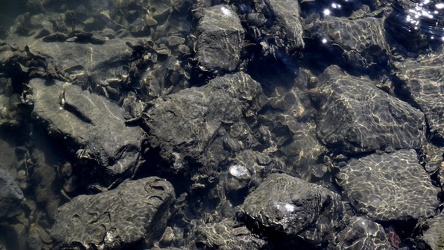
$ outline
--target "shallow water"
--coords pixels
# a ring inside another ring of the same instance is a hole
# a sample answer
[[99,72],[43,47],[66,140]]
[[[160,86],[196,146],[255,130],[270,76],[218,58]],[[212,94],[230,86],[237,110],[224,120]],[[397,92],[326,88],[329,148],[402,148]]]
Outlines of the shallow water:
[[[243,114],[246,122],[236,126],[237,119],[228,117],[219,122],[231,130],[221,132],[219,123],[205,119],[205,131],[196,130],[191,133],[200,136],[208,132],[208,145],[196,144],[196,152],[220,161],[203,164],[189,155],[185,156],[173,150],[169,157],[162,149],[143,146],[140,153],[145,160],[131,175],[114,181],[99,169],[100,162],[89,156],[89,152],[70,146],[78,143],[75,139],[54,135],[48,124],[31,111],[33,106],[26,98],[32,91],[28,86],[29,79],[37,77],[60,81],[78,86],[92,94],[123,108],[125,124],[140,126],[141,113],[156,105],[156,100],[167,100],[173,94],[207,85],[209,81],[231,70],[209,69],[199,64],[195,50],[199,7],[225,3],[231,5],[244,22],[246,16],[256,14],[252,3],[233,1],[186,1],[171,8],[171,1],[79,1],[78,5],[61,1],[17,1],[5,0],[0,3],[0,42],[10,44],[1,51],[1,60],[9,62],[0,66],[0,95],[0,167],[8,171],[24,194],[23,204],[15,216],[0,220],[0,249],[52,249],[54,242],[50,234],[58,208],[78,195],[85,194],[91,195],[113,189],[125,179],[159,176],[171,182],[176,189],[177,207],[186,207],[167,224],[185,231],[196,225],[197,221],[216,222],[230,214],[271,172],[282,172],[316,183],[339,193],[343,192],[334,179],[335,173],[351,159],[378,153],[394,151],[390,146],[373,151],[345,149],[339,144],[324,142],[316,132],[320,108],[315,105],[326,100],[315,100],[320,95],[315,88],[322,80],[317,77],[330,65],[339,65],[341,70],[354,77],[374,80],[379,89],[425,113],[429,123],[423,139],[439,149],[444,145],[439,129],[434,129],[433,116],[426,112],[420,99],[403,88],[402,67],[406,61],[421,61],[422,57],[440,55],[444,41],[444,4],[439,1],[351,1],[299,1],[305,46],[288,51],[287,47],[269,39],[256,40],[258,29],[244,27],[246,41],[240,54],[241,62],[234,71],[244,71],[259,83],[270,104],[259,112],[258,119],[248,124],[251,114]],[[98,121],[84,116],[77,106],[65,106],[65,89],[51,112],[68,110],[90,124]],[[259,164],[242,165],[248,154],[240,156],[239,148],[268,154],[278,160],[258,159]],[[201,115],[213,115],[206,105],[206,96],[197,91],[202,105],[190,114],[198,124]],[[401,235],[403,242],[388,242],[394,247],[414,248],[414,244],[405,240],[411,235]],[[297,210],[291,203],[276,204],[278,210],[288,215]],[[397,237],[395,222],[383,221],[382,226]],[[368,26],[354,26],[347,21],[360,20],[367,16]],[[431,176],[430,190],[439,190],[436,174]],[[188,242],[177,239],[168,246],[175,247],[185,246]],[[23,54],[23,59],[8,58],[18,48]],[[442,159],[426,160],[422,164],[439,165]],[[114,41],[122,41],[113,49],[101,50]],[[72,36],[74,30],[83,29],[91,33]],[[382,203],[381,197],[370,195],[372,203]],[[383,123],[385,118],[373,115],[372,119],[377,123]],[[222,209],[226,200],[232,201],[229,209]],[[49,51],[42,41],[55,44]],[[193,138],[175,146],[195,143]],[[407,221],[408,231],[413,234],[412,223]],[[59,43],[71,44],[71,48],[59,47]],[[439,84],[441,71],[433,77]],[[185,123],[179,125],[191,129],[197,128]],[[383,33],[371,28],[383,26]],[[238,107],[226,107],[236,114]],[[273,166],[265,170],[259,165],[263,164]],[[34,55],[33,60],[24,60],[28,55]],[[57,54],[66,56],[60,63]],[[16,46],[11,52],[6,48],[10,45]],[[183,102],[184,110],[188,104],[186,97]],[[214,156],[218,149],[224,154]],[[216,208],[221,214],[211,214]],[[372,23],[375,19],[385,21]],[[227,8],[224,14],[231,15]],[[388,43],[377,44],[380,40]],[[190,11],[184,13],[176,9]],[[114,163],[115,159],[105,159]]]

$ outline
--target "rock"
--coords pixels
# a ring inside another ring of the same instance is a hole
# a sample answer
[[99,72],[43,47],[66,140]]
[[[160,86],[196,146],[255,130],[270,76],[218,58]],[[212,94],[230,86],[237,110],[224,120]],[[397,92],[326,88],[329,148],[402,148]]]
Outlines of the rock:
[[318,185],[307,182],[301,179],[284,174],[272,174],[254,191],[248,195],[240,209],[240,218],[246,222],[249,226],[258,227],[259,231],[264,231],[269,238],[275,235],[287,236],[295,239],[295,237],[303,240],[313,246],[319,246],[326,242],[327,235],[331,233],[340,217],[342,212],[342,208],[339,203],[340,197],[331,191]]
[[444,94],[443,88],[444,84],[441,78],[441,74],[444,74],[444,70],[442,66],[444,62],[444,58],[441,53],[435,53],[428,55],[422,55],[416,59],[401,61],[396,63],[395,66],[398,70],[397,76],[404,82],[400,86],[411,99],[425,114],[430,128],[430,132],[442,140],[444,140],[444,122],[442,118],[444,114],[444,104],[442,95]]
[[244,31],[239,18],[229,5],[217,5],[206,9],[205,8],[203,17],[199,21],[197,29],[198,34],[198,38],[196,46],[197,58],[203,70],[208,71],[220,70],[225,71],[233,71],[238,67],[240,60],[240,51],[242,50],[244,41]]
[[372,220],[379,221],[401,221],[409,219],[413,219],[426,218],[434,215],[439,203],[436,197],[438,190],[434,188],[430,182],[430,178],[418,161],[415,150],[399,150],[389,154],[374,154],[357,159],[350,160],[345,167],[340,169],[340,172],[336,175],[337,183],[341,186],[357,213],[364,215]]
[[0,220],[4,220],[15,216],[23,212],[22,207],[22,201],[24,197],[22,192],[13,178],[7,171],[0,167]]
[[[199,162],[205,165],[212,162],[217,166],[218,162],[228,157],[228,150],[223,148],[223,134],[226,129],[230,129],[230,124],[238,123],[248,127],[243,120],[244,113],[248,110],[255,112],[251,105],[261,92],[261,86],[246,73],[236,73],[213,79],[207,85],[197,88],[189,88],[155,100],[152,107],[143,115],[144,125],[147,130],[151,147],[161,149],[160,155],[162,159],[170,163],[170,167],[173,172],[187,170],[187,161]],[[243,128],[242,133],[247,132]]]
[[155,177],[149,177],[142,179],[125,182],[113,190],[93,195],[81,195],[60,207],[55,217],[55,223],[51,230],[51,236],[57,242],[59,247],[80,244],[83,248],[115,249],[130,248],[136,244],[143,244],[147,247],[152,246],[154,240],[161,236],[166,227],[166,223],[171,213],[170,208],[175,199],[173,186],[168,181]]
[[244,226],[236,225],[236,222],[230,219],[225,219],[220,222],[204,224],[198,226],[193,239],[195,242],[195,247],[201,249],[227,249],[225,250],[234,249],[240,250],[247,249],[261,249],[265,246],[265,241],[256,237]]
[[303,31],[300,15],[300,7],[297,1],[286,0],[282,1],[278,0],[271,0],[261,1],[254,0],[250,1],[234,1],[240,13],[246,16],[247,24],[250,33],[252,33],[256,42],[262,47],[262,51],[267,55],[271,55],[275,57],[279,56],[277,50],[281,49],[290,55],[294,53],[296,50],[304,47],[304,43],[302,35]]
[[435,217],[428,220],[427,219],[427,223],[424,224],[426,230],[421,238],[421,239],[424,243],[428,245],[429,248],[424,248],[427,249],[438,250],[443,248],[444,244],[444,227],[443,229],[442,225],[444,222],[444,214],[442,213]]
[[319,139],[328,147],[347,154],[352,154],[382,150],[389,148],[400,149],[420,149],[425,141],[425,122],[423,113],[404,102],[391,96],[373,85],[371,81],[344,74],[337,66],[331,66],[325,70],[320,79],[321,83],[318,89],[313,93],[312,98],[319,106],[317,117],[317,134]]
[[63,141],[67,148],[79,159],[99,167],[97,174],[102,177],[114,177],[133,173],[140,163],[141,140],[143,139],[143,130],[138,127],[127,127],[123,116],[124,112],[120,107],[103,97],[84,91],[78,86],[66,84],[56,80],[54,84],[46,85],[45,80],[37,78],[30,80],[29,84],[33,92],[34,107],[33,114],[43,121],[49,133],[54,137]]
[[[390,49],[385,36],[384,24],[385,18],[367,17],[354,20],[345,19],[341,17],[327,16],[323,18],[307,25],[307,28],[310,33],[310,37],[317,37],[322,44],[321,48],[326,49],[322,51],[330,57],[334,57],[337,61],[334,63],[342,63],[352,68],[363,70],[373,67],[380,67],[388,64]],[[335,53],[337,51],[340,53]]]
[[336,239],[337,244],[331,249],[377,249],[382,250],[387,249],[391,249],[391,245],[390,245],[383,227],[379,224],[362,217],[353,216],[350,219],[349,223],[346,228],[340,231]]

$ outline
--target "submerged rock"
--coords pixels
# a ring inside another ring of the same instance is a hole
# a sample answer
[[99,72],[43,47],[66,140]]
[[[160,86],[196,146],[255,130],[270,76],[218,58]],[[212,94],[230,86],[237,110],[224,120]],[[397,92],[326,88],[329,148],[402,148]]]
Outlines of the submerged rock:
[[439,203],[437,199],[437,190],[432,186],[429,176],[418,162],[417,155],[415,150],[401,150],[388,154],[374,154],[357,159],[353,159],[336,175],[338,184],[342,187],[345,193],[358,214],[365,215],[372,220],[381,221],[399,221],[410,219],[426,218],[434,215]]
[[34,102],[34,115],[44,123],[49,133],[54,137],[63,141],[66,147],[80,160],[84,160],[100,168],[97,172],[101,177],[113,177],[126,174],[131,174],[138,166],[140,162],[141,142],[143,138],[143,130],[138,127],[129,127],[125,126],[124,111],[119,106],[98,95],[83,90],[78,86],[67,84],[57,81],[53,84],[48,84],[42,79],[32,79],[29,84],[33,91],[32,98]]
[[351,76],[344,73],[336,66],[331,66],[324,71],[320,78],[321,83],[318,90],[312,93],[312,98],[319,106],[317,117],[317,130],[318,138],[328,147],[349,154],[372,152],[389,148],[400,149],[421,149],[425,140],[425,123],[424,114],[419,110],[402,101],[391,96],[373,85],[371,81]]
[[[335,63],[342,63],[355,69],[363,70],[375,66],[380,67],[388,64],[388,57],[390,53],[390,49],[385,37],[384,22],[384,18],[368,17],[352,20],[331,16],[327,16],[320,20],[315,21],[306,25],[311,37],[317,37],[322,44],[321,47],[325,53],[339,61]],[[335,51],[339,53],[330,53]]]
[[390,245],[383,227],[379,224],[375,222],[369,220],[363,217],[358,217],[354,216],[350,218],[349,224],[338,234],[336,240],[337,244],[331,249],[379,249],[377,250],[391,249],[391,245]]
[[298,238],[314,246],[319,246],[327,241],[327,235],[331,233],[335,227],[335,225],[341,216],[342,208],[339,202],[340,196],[327,189],[315,184],[309,183],[301,179],[284,174],[272,174],[254,191],[248,195],[241,207],[240,217],[249,225],[256,227],[270,237],[280,235],[279,237],[289,236]]
[[199,21],[197,29],[199,35],[196,46],[197,58],[201,67],[205,70],[215,70],[232,71],[236,69],[240,61],[240,51],[242,50],[244,41],[244,31],[239,18],[229,5],[217,5],[206,9],[205,8],[203,17]]
[[120,186],[113,190],[94,195],[80,195],[61,207],[55,217],[56,222],[51,230],[51,235],[60,246],[72,246],[79,244],[85,248],[112,249],[130,248],[136,244],[141,244],[151,248],[154,240],[161,236],[166,227],[166,223],[171,213],[170,206],[175,201],[174,189],[168,181],[155,177],[150,177],[139,180],[123,182]]
[[241,250],[246,249],[261,249],[265,245],[265,241],[256,237],[244,226],[237,225],[237,223],[230,219],[225,219],[220,222],[216,223],[211,223],[200,225],[198,226],[194,236],[195,246],[200,249],[204,248],[207,249],[224,249],[228,250],[235,249]]
[[[260,85],[247,74],[241,72],[213,79],[207,85],[197,88],[186,89],[153,101],[154,106],[143,115],[144,124],[148,131],[150,146],[161,150],[160,155],[162,159],[170,163],[173,171],[182,171],[188,167],[186,163],[190,161],[199,162],[203,164],[216,163],[228,157],[228,151],[222,148],[223,138],[221,134],[226,132],[224,126],[228,128],[232,125],[240,124],[247,128],[243,117],[247,111],[252,111],[251,104],[262,92]],[[216,145],[213,150],[212,145]]]
[[444,114],[444,84],[442,80],[442,74],[444,74],[444,70],[442,66],[444,62],[444,57],[440,54],[432,54],[430,55],[423,55],[416,59],[412,60],[406,60],[395,64],[398,70],[397,76],[404,82],[401,86],[406,92],[414,103],[423,111],[427,118],[428,123],[430,127],[430,132],[442,140],[444,140],[444,121],[442,118]]
[[23,212],[21,204],[24,197],[22,192],[13,178],[7,171],[0,167],[0,220],[4,220],[17,215]]

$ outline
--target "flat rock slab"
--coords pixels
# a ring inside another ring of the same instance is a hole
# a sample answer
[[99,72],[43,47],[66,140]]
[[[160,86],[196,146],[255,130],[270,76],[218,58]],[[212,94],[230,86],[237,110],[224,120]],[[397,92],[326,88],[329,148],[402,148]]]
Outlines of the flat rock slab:
[[186,89],[167,96],[163,98],[159,98],[153,102],[154,106],[143,115],[144,123],[148,130],[148,136],[151,147],[156,148],[160,148],[162,157],[166,160],[172,162],[175,169],[179,170],[183,168],[183,159],[186,157],[198,161],[202,160],[208,162],[212,159],[214,155],[221,155],[221,151],[206,154],[213,140],[217,135],[223,124],[231,124],[243,121],[243,112],[246,112],[251,103],[262,91],[261,86],[248,75],[244,73],[235,73],[216,78],[210,81],[207,85],[197,88]]
[[409,94],[412,101],[419,106],[426,116],[430,127],[430,131],[440,138],[444,140],[444,119],[441,118],[444,116],[444,83],[442,80],[444,59],[443,55],[439,54],[433,54],[429,56],[423,55],[418,58],[418,59],[401,62],[395,64],[399,71],[397,75],[400,79],[404,81],[403,87]]
[[166,222],[170,215],[170,207],[175,199],[174,190],[171,184],[166,180],[155,177],[150,177],[138,180],[125,182],[113,190],[93,195],[81,195],[76,197],[71,201],[60,207],[55,217],[56,222],[51,230],[51,236],[62,246],[71,246],[79,243],[88,250],[92,245],[99,249],[115,249],[128,248],[132,244],[139,243],[144,239],[146,245],[150,246],[154,239],[161,236],[166,227]]
[[338,203],[340,199],[337,194],[321,186],[307,182],[301,179],[284,174],[272,174],[254,191],[248,195],[241,207],[241,212],[242,216],[246,222],[259,227],[259,229],[266,231],[270,230],[276,232],[289,236],[293,236],[297,235],[311,242],[315,245],[321,244],[323,239],[332,227],[340,215],[340,207]]
[[132,171],[139,163],[139,156],[141,149],[141,142],[144,132],[140,127],[126,127],[123,115],[124,111],[116,104],[112,103],[105,98],[87,91],[83,91],[80,87],[57,81],[53,84],[48,84],[42,79],[34,79],[30,80],[29,84],[33,92],[32,96],[34,103],[34,108],[33,112],[35,116],[46,124],[48,130],[53,136],[64,139],[69,149],[74,151],[79,159],[89,160],[98,164],[101,170],[99,174],[105,174],[105,176],[111,176],[123,174],[127,171]]
[[23,212],[21,204],[24,197],[22,192],[15,181],[13,177],[7,171],[0,167],[0,220],[7,219],[11,217],[15,216]]
[[237,68],[240,58],[240,51],[242,50],[244,41],[244,31],[239,18],[229,5],[217,5],[204,10],[204,15],[199,21],[197,29],[199,35],[196,48],[199,64],[206,70],[215,70],[220,69],[228,71],[232,71]]
[[425,141],[425,133],[426,129],[424,115],[421,111],[375,87],[370,80],[351,76],[344,73],[336,66],[330,66],[319,78],[321,82],[318,90],[314,95],[319,101],[319,111],[317,115],[317,130],[318,138],[328,147],[349,154],[368,152],[390,148],[399,149],[420,149]]
[[338,183],[343,189],[357,213],[365,215],[372,220],[381,221],[391,221],[408,219],[412,218],[417,219],[421,217],[426,218],[435,214],[435,211],[439,203],[436,197],[438,190],[432,186],[429,176],[418,162],[417,155],[415,150],[400,150],[389,154],[374,154],[357,159],[353,159],[336,175]]

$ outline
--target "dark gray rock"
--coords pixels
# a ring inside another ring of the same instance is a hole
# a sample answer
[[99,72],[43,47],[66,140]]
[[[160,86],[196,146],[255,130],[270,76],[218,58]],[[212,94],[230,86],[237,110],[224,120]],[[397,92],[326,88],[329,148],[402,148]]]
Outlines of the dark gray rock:
[[407,60],[398,62],[394,65],[398,70],[397,76],[405,83],[402,86],[409,95],[411,99],[425,114],[432,133],[442,140],[444,139],[444,121],[442,118],[444,114],[444,102],[442,102],[442,97],[444,93],[444,84],[441,76],[444,72],[442,66],[444,62],[444,57],[439,53],[427,55],[422,55],[418,58],[413,60]]
[[80,244],[86,248],[93,247],[97,248],[114,249],[128,248],[134,244],[144,242],[146,247],[152,246],[154,240],[161,236],[166,227],[166,223],[171,213],[171,204],[175,201],[174,189],[168,181],[155,177],[151,177],[138,180],[125,182],[115,189],[94,195],[80,195],[61,207],[55,217],[55,223],[51,230],[51,236],[58,242],[59,246],[71,246],[75,244]]
[[284,0],[266,0],[264,1],[254,0],[248,1],[234,1],[238,8],[239,13],[245,15],[249,31],[258,44],[260,44],[265,55],[270,55],[274,57],[279,56],[278,50],[281,49],[289,54],[293,54],[296,49],[304,47],[304,43],[302,35],[303,31],[300,15],[300,7],[298,1]]
[[99,167],[98,175],[108,177],[132,173],[138,166],[140,161],[141,142],[145,133],[138,127],[129,127],[125,125],[124,112],[119,106],[98,95],[83,90],[78,86],[68,84],[57,81],[53,84],[47,85],[44,79],[31,79],[29,85],[33,90],[32,98],[34,102],[34,116],[45,123],[48,131],[52,136],[64,140],[68,149],[75,153],[78,159],[84,160]]
[[198,37],[196,46],[197,58],[202,69],[211,71],[215,70],[232,71],[236,69],[240,61],[240,51],[242,50],[244,41],[244,31],[239,18],[229,5],[218,5],[213,7],[205,8],[203,16],[199,21],[198,28],[197,26]]
[[262,91],[260,85],[245,73],[236,73],[213,79],[207,85],[197,88],[186,89],[154,101],[152,107],[143,116],[144,124],[147,128],[151,147],[160,149],[163,160],[171,163],[170,169],[176,172],[188,168],[186,159],[198,162],[209,167],[211,163],[216,165],[228,156],[230,151],[223,146],[223,137],[234,125],[243,127],[241,133],[248,133],[248,127],[245,122],[243,116],[253,115],[245,112],[255,113],[255,108],[250,105]]
[[444,222],[444,214],[442,213],[435,217],[427,220],[423,225],[417,225],[427,230],[422,234],[421,240],[427,244],[432,250],[438,250],[443,248],[444,244],[444,229],[442,226]]
[[385,37],[384,22],[385,18],[368,17],[352,20],[331,16],[327,16],[314,22],[308,23],[307,28],[311,37],[317,37],[323,45],[326,54],[334,50],[333,47],[340,51],[340,54],[332,54],[337,61],[334,63],[343,63],[356,69],[366,69],[370,67],[384,64],[387,65],[390,49]]
[[336,238],[336,244],[329,249],[379,249],[377,250],[391,249],[391,246],[387,238],[383,227],[379,224],[362,217],[353,216],[350,219],[349,223],[346,228],[339,232]]
[[22,192],[13,178],[7,171],[0,167],[0,220],[4,220],[17,215],[23,212],[22,207],[22,201],[24,197]]
[[436,197],[438,190],[432,186],[428,175],[419,163],[415,150],[400,150],[389,154],[374,154],[357,159],[353,159],[336,175],[337,179],[337,183],[341,186],[358,214],[364,215],[372,220],[383,221],[390,221],[410,219],[426,218],[434,215],[439,202]]
[[359,78],[344,74],[337,66],[330,66],[319,78],[321,83],[318,89],[312,92],[312,98],[319,106],[317,117],[317,130],[318,138],[328,147],[347,154],[367,152],[373,152],[389,148],[400,149],[420,149],[425,141],[425,123],[424,114],[419,110],[402,101],[393,97],[374,86],[370,80],[363,78]]
[[240,214],[240,218],[252,226],[258,227],[259,230],[265,231],[270,234],[277,233],[292,237],[296,236],[309,243],[316,246],[326,242],[326,236],[331,233],[342,214],[342,207],[339,202],[340,198],[337,194],[321,186],[284,174],[272,174],[254,191],[248,195],[245,201],[241,206]]
[[204,224],[197,227],[193,240],[195,243],[195,247],[201,249],[224,249],[228,250],[233,249],[241,250],[248,249],[261,249],[265,245],[265,241],[256,237],[244,226],[237,225],[237,223],[230,219],[225,219],[220,222]]

